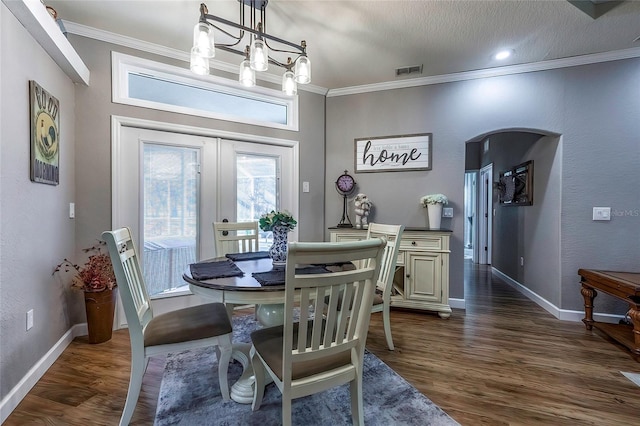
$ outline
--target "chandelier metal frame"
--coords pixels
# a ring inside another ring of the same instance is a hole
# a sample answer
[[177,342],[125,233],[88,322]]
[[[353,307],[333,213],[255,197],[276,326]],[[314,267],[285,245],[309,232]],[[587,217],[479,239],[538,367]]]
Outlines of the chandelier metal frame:
[[[198,72],[194,68],[194,53],[196,61],[205,61],[214,56],[213,50],[209,55],[200,55],[197,42],[198,36],[198,26],[203,24],[223,33],[234,40],[233,43],[225,44],[210,42],[217,49],[243,56],[245,59],[240,66],[240,82],[247,86],[255,85],[255,71],[265,71],[268,65],[261,69],[255,68],[253,62],[253,47],[256,42],[263,42],[268,53],[265,59],[267,63],[286,69],[283,78],[283,91],[290,95],[295,94],[297,90],[296,83],[305,84],[310,82],[311,64],[306,51],[307,46],[305,39],[298,44],[270,34],[267,31],[266,8],[269,0],[239,0],[239,23],[209,13],[207,6],[202,2],[200,6],[200,17],[194,33],[194,47],[192,51],[192,71],[203,74],[208,72],[208,63],[204,65],[205,71]],[[277,60],[270,53],[273,52],[287,55],[286,61]],[[242,51],[234,46],[240,46],[248,32],[249,42]],[[222,28],[222,25],[240,30],[237,35],[233,34],[228,29]],[[250,13],[245,12],[246,7],[250,7]],[[290,49],[282,48],[283,45]],[[294,61],[290,56],[295,56]],[[300,63],[301,69],[297,70]],[[251,70],[248,69],[251,62]],[[213,37],[212,33],[209,37]]]

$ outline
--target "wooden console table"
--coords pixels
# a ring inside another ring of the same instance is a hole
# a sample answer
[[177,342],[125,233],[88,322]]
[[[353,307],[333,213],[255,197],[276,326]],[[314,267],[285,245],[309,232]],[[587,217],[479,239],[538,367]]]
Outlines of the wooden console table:
[[[585,309],[585,317],[582,321],[586,324],[586,329],[590,330],[595,327],[630,350],[636,360],[640,360],[640,273],[619,272],[583,269],[579,269],[578,273],[581,277],[581,293],[584,299]],[[626,301],[629,305],[628,315],[634,325],[601,323],[593,321],[593,302],[597,294],[597,290]]]

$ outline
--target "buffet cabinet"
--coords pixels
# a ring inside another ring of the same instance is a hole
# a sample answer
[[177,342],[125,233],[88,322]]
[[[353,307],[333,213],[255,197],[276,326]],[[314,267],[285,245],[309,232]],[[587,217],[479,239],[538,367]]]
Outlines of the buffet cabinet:
[[[441,230],[430,230],[423,228],[405,228],[400,244],[393,284],[393,290],[391,298],[391,306],[437,312],[441,318],[449,318],[452,311],[449,305],[449,270],[450,238],[451,231]],[[368,231],[351,228],[336,228],[330,228],[330,237],[332,242],[353,241],[365,239]]]

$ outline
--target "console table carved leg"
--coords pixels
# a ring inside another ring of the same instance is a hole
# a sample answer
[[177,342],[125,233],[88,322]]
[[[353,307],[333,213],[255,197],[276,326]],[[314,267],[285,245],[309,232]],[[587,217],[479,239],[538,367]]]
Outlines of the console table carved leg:
[[640,311],[637,310],[635,306],[632,305],[627,314],[633,322],[634,327],[633,332],[635,347],[632,351],[635,355],[640,355]]
[[585,313],[585,318],[582,320],[585,325],[587,330],[591,330],[594,322],[593,317],[593,303],[594,299],[597,295],[597,292],[593,288],[587,287],[583,284],[581,289],[581,293],[584,299]]

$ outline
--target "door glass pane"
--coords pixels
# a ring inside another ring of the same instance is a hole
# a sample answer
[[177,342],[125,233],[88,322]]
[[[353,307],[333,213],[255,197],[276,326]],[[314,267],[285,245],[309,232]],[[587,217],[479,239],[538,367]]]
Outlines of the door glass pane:
[[143,200],[144,204],[143,225],[144,230],[143,241],[144,247],[143,266],[146,285],[150,298],[186,286],[182,276],[188,264],[196,262],[198,196],[198,153],[196,149],[153,144],[144,144],[144,183]]
[[476,215],[476,195],[477,193],[476,182],[477,172],[465,172],[464,201],[464,208],[466,221],[464,219],[464,259],[471,259],[473,256],[474,245],[477,243],[474,240],[474,226],[476,226],[474,219]]
[[[277,179],[278,163],[276,157],[242,154],[238,154],[236,158],[237,182],[237,221],[258,221],[261,215],[277,209]],[[266,250],[271,246],[272,240],[271,232],[260,231],[260,250]]]

